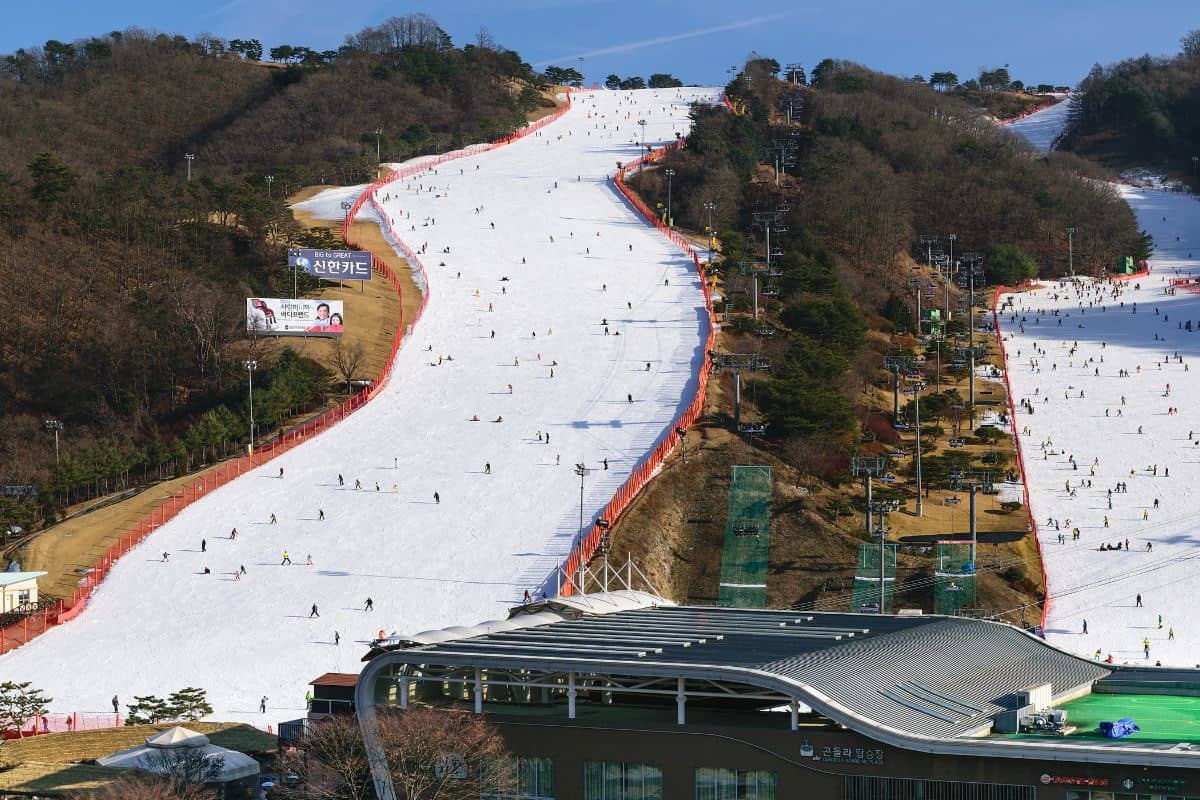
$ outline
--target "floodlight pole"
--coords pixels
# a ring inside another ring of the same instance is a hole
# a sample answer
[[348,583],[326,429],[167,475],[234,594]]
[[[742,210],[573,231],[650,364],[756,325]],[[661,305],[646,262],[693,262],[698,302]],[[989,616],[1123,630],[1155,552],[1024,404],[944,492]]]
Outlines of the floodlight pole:
[[374,132],[376,140],[376,148],[377,178],[379,178],[381,158],[381,136],[382,132],[381,128],[376,128]]
[[945,316],[943,320],[943,325],[948,324],[950,318],[949,307],[949,286],[950,282],[953,278],[954,268],[953,251],[954,241],[957,239],[956,234],[952,233],[947,236],[949,243],[949,259],[947,263],[947,267],[944,285],[945,289]]
[[715,236],[715,232],[713,228],[713,214],[715,210],[715,202],[708,201],[704,203],[704,208],[707,213],[708,219],[708,263],[711,267],[713,256],[713,243]]
[[645,151],[646,148],[645,143],[645,131],[647,123],[647,120],[643,119],[639,119],[637,123],[641,128],[642,133],[641,140],[641,150]]
[[257,367],[257,360],[244,360],[243,365],[248,372],[249,388],[249,421],[250,437],[249,452],[252,457],[255,444],[255,432],[252,376]]
[[265,181],[267,185],[268,193],[268,200],[270,200],[272,196],[272,186],[274,179],[274,175],[270,175],[265,176]]
[[1074,226],[1067,227],[1069,246],[1069,272],[1071,277],[1075,276],[1073,265],[1073,237],[1076,230]]
[[673,227],[673,219],[671,207],[672,195],[672,180],[676,170],[669,168],[665,168],[664,173],[668,180],[667,214],[667,227]]
[[186,181],[190,184],[192,171],[192,163],[195,157],[194,153],[186,153],[185,156],[187,173],[186,171]]
[[915,327],[918,338],[922,334],[921,323],[922,318],[921,313],[921,294],[923,289],[923,285],[919,279],[913,278],[906,283],[914,290],[915,298],[916,320]]
[[60,432],[64,430],[64,425],[60,420],[54,419],[49,419],[44,422],[44,430],[53,433],[54,437],[55,447],[56,465],[60,463],[60,455],[59,436]]
[[585,477],[593,470],[586,467],[584,463],[580,462],[575,465],[575,474],[580,477],[580,493],[579,532],[580,540],[582,540],[584,529],[584,493],[585,489],[584,482]]

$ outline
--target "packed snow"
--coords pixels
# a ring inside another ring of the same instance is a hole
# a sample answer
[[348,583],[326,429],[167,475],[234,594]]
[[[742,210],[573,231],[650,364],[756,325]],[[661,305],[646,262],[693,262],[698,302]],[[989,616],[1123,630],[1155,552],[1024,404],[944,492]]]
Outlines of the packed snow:
[[1007,129],[1025,138],[1041,152],[1048,152],[1057,137],[1065,128],[1070,105],[1069,97],[1064,96],[1061,100],[1055,104],[1008,125]]
[[1162,190],[1120,187],[1142,226],[1153,235],[1157,247],[1150,275],[1122,283],[1090,280],[1044,284],[1034,291],[1001,296],[1001,328],[1008,356],[1008,371],[1029,486],[1031,510],[1038,523],[1050,598],[1045,634],[1050,642],[1083,655],[1123,663],[1189,666],[1200,664],[1200,594],[1195,577],[1200,566],[1200,536],[1197,531],[1200,472],[1200,424],[1193,402],[1200,393],[1200,297],[1182,290],[1169,294],[1170,280],[1200,274],[1200,206],[1194,197]]
[[[358,671],[364,644],[382,631],[402,634],[502,617],[528,590],[553,589],[552,573],[576,540],[580,519],[580,481],[572,467],[580,461],[593,470],[584,480],[583,514],[590,522],[694,396],[709,323],[692,260],[634,213],[608,180],[617,160],[632,160],[646,143],[668,142],[687,131],[690,103],[718,101],[716,89],[583,93],[560,120],[508,146],[454,161],[380,190],[383,207],[408,245],[425,251],[430,305],[397,357],[392,379],[376,399],[332,429],[191,506],[118,563],[81,617],[0,658],[4,679],[32,680],[52,698],[54,711],[105,711],[112,695],[165,694],[188,685],[207,689],[217,719],[267,724],[303,715],[307,682],[327,671]],[[336,188],[304,205],[335,220],[356,191]]]

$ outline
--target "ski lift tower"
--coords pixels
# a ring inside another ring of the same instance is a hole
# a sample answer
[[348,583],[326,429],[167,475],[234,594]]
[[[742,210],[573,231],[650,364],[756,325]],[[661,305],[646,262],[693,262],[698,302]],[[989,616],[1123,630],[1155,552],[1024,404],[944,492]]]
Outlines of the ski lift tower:
[[900,372],[912,367],[912,359],[899,351],[894,351],[884,357],[884,367],[893,373],[893,426],[899,421],[900,407]]
[[738,261],[737,267],[740,274],[751,277],[752,281],[753,311],[753,317],[756,322],[759,317],[759,285],[760,277],[770,274],[770,267],[768,263],[756,261]]
[[968,490],[970,498],[969,505],[969,518],[971,545],[970,559],[973,565],[977,563],[976,495],[980,489],[986,492],[992,490],[993,484],[992,473],[988,471],[957,471],[950,474],[952,487],[956,490]]
[[919,237],[920,244],[927,250],[927,267],[931,272],[933,267],[932,256],[932,250],[939,240],[938,236],[925,234]]
[[878,515],[879,521],[879,527],[874,532],[879,541],[880,555],[879,591],[880,615],[886,614],[886,591],[887,577],[886,573],[887,555],[887,540],[888,532],[886,526],[886,515],[899,509],[900,503],[899,499],[876,500],[870,504],[869,513]]
[[914,453],[916,473],[916,516],[919,518],[923,516],[922,473],[922,455],[920,439],[920,392],[927,388],[927,383],[920,381],[910,386],[914,399],[915,420],[914,424],[915,440]]
[[905,284],[914,291],[915,303],[915,332],[918,339],[922,334],[922,316],[921,311],[922,293],[926,287],[923,281],[918,278],[910,278]]
[[758,354],[743,353],[739,354],[731,353],[710,353],[711,361],[715,369],[733,369],[734,375],[735,430],[741,430],[741,406],[740,402],[741,388],[741,370],[762,371],[769,370],[770,364]]
[[958,282],[968,288],[968,328],[969,344],[968,348],[969,384],[969,399],[970,418],[973,429],[975,416],[975,356],[974,293],[977,282],[982,281],[984,277],[983,256],[976,254],[970,253],[964,255],[961,260],[962,268],[959,273]]
[[873,535],[872,496],[872,479],[883,476],[887,470],[888,459],[884,457],[873,457],[853,456],[851,460],[851,475],[864,478],[866,514],[866,531],[869,538]]

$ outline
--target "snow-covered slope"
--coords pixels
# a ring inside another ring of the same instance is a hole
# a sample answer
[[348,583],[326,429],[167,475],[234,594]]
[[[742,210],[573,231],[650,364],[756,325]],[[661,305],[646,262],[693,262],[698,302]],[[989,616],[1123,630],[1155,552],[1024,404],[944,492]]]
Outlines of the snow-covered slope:
[[[1047,636],[1051,642],[1084,655],[1112,655],[1116,661],[1191,667],[1200,662],[1200,596],[1195,577],[1200,566],[1200,489],[1200,421],[1193,399],[1200,394],[1200,298],[1189,293],[1165,294],[1171,278],[1200,272],[1200,204],[1192,197],[1164,191],[1122,188],[1142,227],[1150,230],[1159,246],[1150,275],[1124,284],[1084,280],[1077,286],[1057,283],[1013,296],[1014,307],[1001,314],[1014,402],[1031,404],[1033,413],[1018,405],[1016,427],[1021,432],[1032,511],[1039,523],[1050,595]],[[1119,544],[1121,551],[1099,551],[1100,544]]]
[[[580,482],[571,469],[580,460],[596,470],[584,481],[584,517],[593,517],[694,395],[708,322],[692,261],[634,213],[606,180],[618,161],[636,157],[644,129],[646,143],[668,141],[687,131],[689,103],[717,101],[715,89],[585,93],[562,119],[511,145],[456,161],[382,190],[384,206],[409,244],[425,248],[431,302],[400,354],[388,386],[375,400],[328,432],[194,504],[118,564],[80,617],[0,659],[0,676],[33,681],[54,699],[54,710],[104,711],[112,695],[163,694],[188,685],[207,688],[218,719],[266,723],[300,716],[307,682],[327,670],[357,671],[363,647],[379,630],[409,632],[503,616],[527,588],[535,590],[569,551],[579,527]],[[353,193],[336,189],[311,203],[340,216],[340,203]],[[265,694],[269,712],[257,712]]]
[[1070,103],[1069,98],[1008,125],[1008,129],[1022,136],[1042,152],[1048,152],[1054,141],[1066,126]]

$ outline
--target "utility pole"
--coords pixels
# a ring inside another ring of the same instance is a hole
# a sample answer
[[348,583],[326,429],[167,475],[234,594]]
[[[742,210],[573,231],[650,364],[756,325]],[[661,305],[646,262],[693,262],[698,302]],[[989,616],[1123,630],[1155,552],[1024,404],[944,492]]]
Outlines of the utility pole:
[[922,455],[920,437],[921,432],[919,406],[920,394],[928,385],[924,382],[918,382],[912,386],[914,396],[915,418],[914,428],[915,432],[916,495],[916,514],[918,518],[923,516]]
[[248,372],[249,386],[249,423],[250,435],[249,454],[253,455],[256,438],[255,433],[253,393],[253,383],[252,376],[258,365],[256,360],[244,360],[243,365]]
[[736,354],[726,353],[720,354],[712,353],[711,358],[715,369],[733,369],[734,376],[735,429],[740,429],[741,421],[741,370],[764,371],[771,367],[760,355],[746,353]]
[[1076,229],[1073,225],[1067,228],[1069,244],[1069,272],[1071,277],[1075,276],[1073,265],[1073,237]]
[[186,175],[186,181],[190,184],[192,172],[192,163],[195,157],[194,153],[186,153],[185,156],[187,172]]
[[54,419],[49,419],[44,421],[43,428],[46,432],[52,432],[54,436],[56,465],[60,463],[60,447],[59,438],[60,432],[64,430],[64,425],[60,420]]
[[972,572],[976,571],[975,566],[977,558],[976,496],[978,490],[991,491],[993,484],[991,471],[958,471],[950,474],[952,486],[955,490],[968,490],[970,495],[970,503],[969,508],[970,520],[971,556]]
[[672,191],[672,180],[675,173],[675,169],[667,168],[663,171],[668,180],[667,214],[667,227],[673,227],[673,218],[671,209]]
[[269,174],[265,176],[265,181],[267,186],[268,194],[268,200],[270,200],[272,196],[272,186],[274,179],[274,175]]

